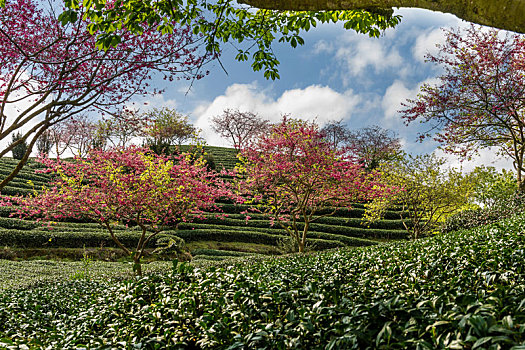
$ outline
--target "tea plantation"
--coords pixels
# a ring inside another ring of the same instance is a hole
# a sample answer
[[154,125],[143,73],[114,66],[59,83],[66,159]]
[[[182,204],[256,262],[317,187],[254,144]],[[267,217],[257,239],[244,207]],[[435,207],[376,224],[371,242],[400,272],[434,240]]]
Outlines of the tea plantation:
[[492,225],[467,231],[454,232],[411,242],[402,242],[350,249],[344,248],[320,253],[254,260],[249,258],[236,263],[223,263],[203,269],[181,264],[170,272],[124,281],[81,280],[42,285],[29,289],[8,290],[0,294],[0,347],[15,349],[24,348],[75,349],[398,349],[525,349],[525,217],[521,216]]
[[[123,255],[111,239],[108,233],[97,224],[88,222],[62,222],[49,227],[37,222],[10,217],[13,208],[0,208],[0,259],[58,259],[81,260],[87,253],[91,258],[113,261],[124,259]],[[216,213],[209,213],[206,219],[179,225],[178,229],[172,228],[160,235],[150,245],[152,250],[169,236],[177,236],[184,240],[194,260],[221,260],[235,257],[260,254],[267,255],[282,254],[277,245],[287,236],[278,225],[271,226],[268,219],[259,214],[250,214],[251,219],[247,221],[245,215],[240,213],[249,207],[226,203],[220,203],[220,210],[228,216],[223,219],[216,218]],[[364,205],[357,203],[351,208],[339,208],[335,216],[324,218],[310,226],[308,243],[313,251],[348,246],[363,246],[374,245],[381,241],[406,239],[407,234],[396,211],[387,212],[385,219],[369,227],[363,226],[361,218],[364,212]],[[35,174],[35,170],[41,166],[35,162],[30,162],[10,185],[2,192],[9,195],[16,194],[26,195],[35,189],[39,189],[51,179],[48,174]],[[236,153],[234,149],[206,146],[205,150],[212,158],[217,169],[225,168],[230,169],[236,165]],[[140,236],[138,230],[122,226],[117,228],[117,235],[124,245],[135,246]],[[11,160],[3,158],[0,162],[0,174],[6,174],[13,165]],[[146,259],[159,259],[155,255]]]
[[[170,256],[150,256],[142,278],[132,277],[130,266],[104,230],[90,222],[61,222],[50,228],[37,222],[8,217],[14,208],[2,208],[0,212],[0,304],[0,348],[13,349],[378,349],[525,349],[525,215],[468,231],[453,232],[408,242],[397,212],[388,212],[386,219],[369,228],[361,225],[362,205],[339,209],[334,217],[326,218],[312,226],[310,241],[316,249],[337,248],[321,252],[281,257],[276,245],[284,237],[282,231],[255,213],[247,222],[241,212],[247,208],[223,202],[220,207],[228,216],[222,220],[209,213],[207,219],[170,229],[150,245],[154,248],[166,237],[176,236],[184,239],[193,256],[191,264],[160,261]],[[49,181],[49,176],[33,173],[38,164],[30,163],[7,190],[12,194],[26,194]],[[209,147],[217,165],[234,166],[233,150]],[[126,245],[136,242],[139,230],[121,225],[116,232]]]

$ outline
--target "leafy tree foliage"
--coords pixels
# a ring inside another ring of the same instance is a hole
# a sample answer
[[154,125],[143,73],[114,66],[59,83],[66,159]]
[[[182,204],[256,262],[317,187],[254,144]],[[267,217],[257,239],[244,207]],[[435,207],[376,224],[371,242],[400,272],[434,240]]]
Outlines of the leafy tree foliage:
[[[122,104],[134,95],[153,92],[148,83],[154,72],[160,72],[166,80],[195,77],[195,71],[206,60],[205,53],[199,54],[200,36],[191,32],[190,22],[172,24],[172,31],[164,35],[141,21],[140,35],[121,27],[113,29],[120,39],[101,51],[91,31],[96,22],[80,9],[77,20],[64,26],[57,17],[58,8],[56,2],[50,2],[48,6],[41,6],[36,0],[8,0],[4,8],[0,8],[0,141],[28,125],[33,126],[24,129],[22,136],[28,143],[28,155],[40,135],[51,126],[87,110],[110,110],[114,107]],[[6,109],[14,104],[24,107],[8,118]],[[17,173],[9,176],[0,183],[0,188],[5,186]],[[15,146],[8,146],[0,150],[0,157],[10,151]],[[21,161],[15,172],[24,165]]]
[[[334,215],[337,206],[349,207],[356,201],[385,196],[387,189],[378,182],[375,174],[366,174],[359,165],[349,159],[345,152],[333,149],[330,143],[326,141],[316,124],[284,117],[281,123],[273,126],[269,133],[261,134],[252,145],[242,149],[240,158],[245,162],[239,172],[246,177],[239,184],[240,188],[252,197],[253,202],[259,205],[255,208],[265,212],[269,217],[272,223],[276,222],[296,241],[299,252],[304,252],[310,224],[323,217]],[[330,208],[335,210],[326,212]]]
[[157,154],[168,152],[168,148],[173,145],[179,146],[183,143],[193,139],[197,139],[199,130],[189,122],[188,117],[181,114],[170,108],[164,107],[160,109],[155,108],[143,114],[141,118],[147,121],[144,132],[146,137],[146,142]]
[[264,119],[255,113],[245,111],[226,109],[223,114],[212,118],[212,129],[222,137],[230,140],[235,149],[240,150],[247,146],[249,142],[262,133],[268,131],[270,125],[269,121]]
[[[423,86],[417,99],[407,101],[406,108],[401,111],[407,123],[419,120],[428,123],[431,130],[439,130],[433,137],[443,144],[446,151],[468,158],[476,154],[480,148],[497,147],[501,154],[512,158],[517,174],[517,182],[521,191],[525,191],[525,119],[524,115],[525,105],[525,40],[520,36],[508,33],[502,37],[497,30],[483,31],[471,25],[470,29],[447,30],[447,38],[437,55],[428,55],[428,60],[443,67],[444,71],[439,84]],[[431,136],[430,131],[420,137]]]
[[519,191],[514,177],[511,171],[503,170],[499,172],[493,167],[486,167],[482,166],[474,169],[469,175],[469,180],[473,187],[473,192],[471,196],[469,205],[459,212],[454,214],[447,218],[441,229],[442,232],[448,232],[462,229],[466,229],[489,224],[514,216],[524,211],[525,195]]
[[513,174],[509,171],[504,169],[499,172],[493,167],[489,167],[481,166],[474,169],[470,175],[471,182],[474,186],[474,192],[472,198],[475,202],[483,208],[494,208],[498,206],[506,206],[514,196],[518,190]]
[[399,206],[402,211],[400,216],[406,229],[415,240],[436,230],[441,222],[448,216],[458,211],[468,203],[470,195],[473,191],[473,185],[468,177],[455,170],[444,171],[442,168],[446,162],[442,159],[438,158],[434,155],[427,155],[413,156],[406,154],[396,161],[385,163],[380,167],[383,180],[386,184],[401,189],[395,195],[376,199],[367,204],[367,210],[366,217],[370,223],[381,218],[383,211],[393,206]]
[[216,56],[221,50],[221,46],[228,42],[238,49],[236,61],[251,61],[254,72],[264,70],[264,76],[268,79],[279,79],[278,67],[279,62],[273,50],[274,41],[289,43],[293,47],[304,44],[304,40],[300,35],[300,31],[308,31],[319,23],[342,22],[345,29],[351,29],[377,38],[385,29],[396,26],[401,17],[392,15],[393,11],[366,10],[360,9],[349,11],[288,11],[256,10],[247,6],[238,5],[234,0],[205,1],[201,0],[182,1],[178,0],[125,0],[118,6],[106,6],[106,0],[94,0],[80,4],[78,0],[65,0],[68,9],[59,18],[64,22],[74,22],[83,15],[87,16],[91,21],[90,31],[97,34],[97,44],[101,47],[107,48],[121,41],[117,28],[125,28],[135,33],[143,33],[145,23],[163,33],[171,33],[177,23],[194,23],[193,32],[202,35],[207,52]]
[[[183,221],[190,221],[196,217],[200,217],[204,209],[211,209],[218,198],[222,196],[230,196],[231,192],[217,174],[207,170],[204,161],[184,154],[177,156],[171,160],[154,154],[146,149],[131,147],[122,149],[91,151],[86,158],[78,158],[73,162],[68,162],[43,158],[42,162],[50,168],[46,170],[59,175],[52,186],[33,196],[21,199],[21,208],[19,212],[22,216],[35,217],[50,222],[68,218],[90,219],[98,223],[107,230],[116,244],[134,260],[134,272],[141,274],[141,259],[149,242],[168,225],[175,225]],[[143,233],[135,248],[126,247],[115,234],[114,227],[116,223],[137,225]]]

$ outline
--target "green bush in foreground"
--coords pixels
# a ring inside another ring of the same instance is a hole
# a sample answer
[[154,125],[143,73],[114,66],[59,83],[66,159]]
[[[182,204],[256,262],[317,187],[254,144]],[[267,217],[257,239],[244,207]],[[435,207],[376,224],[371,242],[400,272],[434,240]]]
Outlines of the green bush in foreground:
[[411,242],[263,260],[246,260],[242,263],[222,264],[218,267],[192,268],[182,265],[169,275],[153,275],[124,282],[77,281],[37,287],[29,290],[6,291],[0,297],[0,347],[69,348],[175,349],[180,348],[247,349],[362,349],[366,348],[415,349],[523,349],[525,345],[525,267],[523,260],[525,249],[525,216],[473,230],[451,233]]

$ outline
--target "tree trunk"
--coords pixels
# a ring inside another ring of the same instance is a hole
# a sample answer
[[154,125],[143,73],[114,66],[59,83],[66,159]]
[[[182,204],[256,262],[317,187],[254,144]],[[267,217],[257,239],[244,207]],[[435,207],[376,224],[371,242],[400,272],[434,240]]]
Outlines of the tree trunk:
[[305,249],[305,242],[302,240],[298,240],[298,247],[299,253],[304,253]]
[[243,3],[259,8],[279,10],[309,10],[313,11],[332,10],[343,10],[366,9],[370,10],[397,7],[405,7],[418,8],[454,14],[461,19],[480,24],[513,31],[521,33],[525,33],[525,1],[521,0],[238,0],[238,2]]
[[521,194],[525,193],[525,182],[523,178],[519,179],[518,180],[518,189]]
[[141,267],[140,256],[138,259],[134,258],[134,263],[133,270],[136,276],[142,276],[142,271]]

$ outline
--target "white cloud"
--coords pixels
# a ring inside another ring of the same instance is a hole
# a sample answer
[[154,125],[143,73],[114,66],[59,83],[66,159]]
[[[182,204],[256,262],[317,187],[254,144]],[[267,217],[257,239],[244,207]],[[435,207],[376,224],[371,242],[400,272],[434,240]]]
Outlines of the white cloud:
[[347,119],[351,117],[352,110],[359,102],[359,97],[349,90],[341,94],[326,86],[312,85],[302,89],[294,89],[285,91],[282,95],[276,98],[271,96],[271,91],[259,90],[256,83],[250,84],[234,84],[228,87],[223,95],[217,97],[211,102],[204,103],[197,107],[192,114],[197,118],[195,125],[202,130],[207,143],[211,145],[227,145],[227,141],[222,139],[213,132],[210,123],[211,117],[222,114],[223,110],[228,108],[254,112],[273,122],[279,121],[284,114],[289,114],[293,117],[308,120],[314,120],[321,126],[330,120]]
[[443,29],[434,29],[425,31],[416,37],[415,43],[412,49],[412,53],[415,60],[421,62],[425,62],[425,56],[429,53],[432,55],[436,55],[438,51],[437,44],[443,44],[445,41],[445,35]]
[[484,165],[485,166],[490,166],[494,167],[500,172],[502,169],[513,170],[512,160],[509,158],[500,156],[496,147],[491,148],[484,148],[479,150],[479,155],[473,156],[471,160],[467,160],[461,161],[461,158],[453,154],[447,153],[440,149],[436,149],[435,153],[437,156],[445,158],[447,161],[447,166],[451,168],[461,169],[464,172],[471,172],[475,167]]
[[153,108],[158,108],[167,107],[173,109],[177,109],[178,106],[176,100],[172,99],[166,99],[164,94],[156,94],[158,95],[148,96],[140,100],[140,105],[134,103],[129,105],[128,107],[133,108],[137,108],[142,111],[143,110]]
[[389,47],[387,40],[383,40],[353,35],[355,36],[344,36],[340,46],[336,52],[336,58],[345,64],[351,75],[358,76],[363,75],[368,67],[372,67],[376,73],[384,72],[386,69],[399,67],[403,65],[403,60],[396,48]]
[[334,51],[334,47],[333,42],[329,42],[323,39],[318,41],[314,44],[313,53],[315,54],[326,53],[330,53]]
[[417,93],[419,86],[413,89],[410,89],[405,86],[405,83],[399,80],[395,80],[393,84],[389,86],[386,90],[381,103],[384,113],[384,117],[385,121],[389,122],[392,120],[399,120],[399,116],[397,111],[401,109],[401,103],[405,101],[408,98],[412,98],[417,95]]
[[425,84],[434,85],[438,84],[439,80],[436,78],[430,78],[418,83],[413,89],[406,87],[405,82],[396,79],[393,84],[389,86],[386,90],[381,103],[384,113],[384,121],[388,123],[393,120],[399,120],[399,114],[397,111],[403,108],[402,104],[408,99],[414,99],[420,90],[421,86]]
[[385,128],[390,129],[399,134],[403,141],[403,149],[410,153],[417,154],[432,152],[438,144],[433,139],[427,139],[422,143],[418,141],[417,135],[427,129],[427,126],[416,123],[411,123],[406,126],[398,111],[403,109],[402,103],[406,102],[406,100],[415,98],[420,89],[421,85],[426,84],[435,84],[439,81],[435,78],[430,78],[416,84],[411,84],[407,87],[407,82],[396,80],[386,89],[381,101],[381,107],[383,112],[382,125]]

